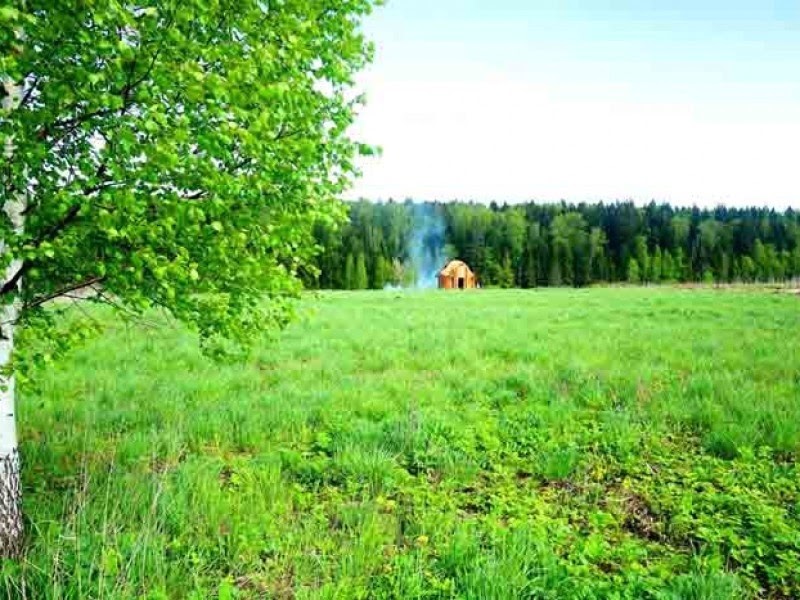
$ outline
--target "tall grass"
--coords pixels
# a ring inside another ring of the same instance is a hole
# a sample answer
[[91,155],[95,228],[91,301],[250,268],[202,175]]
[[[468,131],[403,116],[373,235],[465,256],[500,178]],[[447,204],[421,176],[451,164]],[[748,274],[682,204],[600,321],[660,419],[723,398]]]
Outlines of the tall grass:
[[39,390],[23,392],[20,406],[28,548],[24,561],[0,567],[0,589],[7,598],[688,598],[800,597],[800,302],[789,295],[664,289],[594,289],[447,293],[327,293],[302,301],[302,319],[241,364],[216,364],[199,355],[194,337],[170,322],[152,317],[160,326],[129,326],[100,311],[109,332],[38,375]]

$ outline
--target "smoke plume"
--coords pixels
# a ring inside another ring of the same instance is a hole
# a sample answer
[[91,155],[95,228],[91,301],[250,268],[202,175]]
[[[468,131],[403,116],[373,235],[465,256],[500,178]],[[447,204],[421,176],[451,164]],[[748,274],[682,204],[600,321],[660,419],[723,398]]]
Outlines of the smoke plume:
[[445,221],[434,204],[425,203],[413,205],[413,229],[409,241],[408,255],[415,275],[415,287],[419,289],[433,288],[437,286],[437,274],[447,261],[447,253],[445,243]]

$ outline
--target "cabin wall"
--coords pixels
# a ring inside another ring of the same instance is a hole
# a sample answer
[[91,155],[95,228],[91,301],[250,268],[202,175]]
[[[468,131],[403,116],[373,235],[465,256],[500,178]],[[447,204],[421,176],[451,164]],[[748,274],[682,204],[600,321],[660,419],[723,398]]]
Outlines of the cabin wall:
[[439,274],[438,279],[439,288],[444,289],[458,289],[458,282],[459,278],[464,278],[464,289],[472,289],[477,287],[477,280],[474,274],[469,269],[461,268],[448,275]]
[[443,275],[439,275],[438,278],[439,284],[439,288],[444,289],[453,289],[453,278],[448,276]]

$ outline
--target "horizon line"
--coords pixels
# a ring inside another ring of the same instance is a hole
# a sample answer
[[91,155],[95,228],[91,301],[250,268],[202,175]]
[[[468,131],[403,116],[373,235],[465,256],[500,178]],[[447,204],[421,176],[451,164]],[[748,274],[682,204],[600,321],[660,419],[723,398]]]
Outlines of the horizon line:
[[742,211],[755,210],[770,210],[780,212],[800,212],[800,207],[795,207],[791,205],[779,206],[768,204],[761,204],[733,205],[722,202],[713,205],[687,204],[681,204],[666,200],[655,200],[643,201],[631,198],[608,200],[586,200],[576,201],[563,198],[558,200],[544,200],[532,198],[525,200],[482,200],[471,198],[455,198],[441,199],[419,198],[407,196],[402,199],[391,197],[376,197],[360,196],[358,197],[343,197],[343,201],[353,203],[357,202],[388,203],[402,204],[406,203],[421,204],[450,204],[457,203],[489,206],[495,204],[501,207],[510,207],[520,205],[530,205],[551,206],[563,204],[569,206],[592,205],[616,205],[631,204],[641,208],[654,204],[658,206],[668,206],[676,210],[690,210],[694,209],[712,211],[719,208]]

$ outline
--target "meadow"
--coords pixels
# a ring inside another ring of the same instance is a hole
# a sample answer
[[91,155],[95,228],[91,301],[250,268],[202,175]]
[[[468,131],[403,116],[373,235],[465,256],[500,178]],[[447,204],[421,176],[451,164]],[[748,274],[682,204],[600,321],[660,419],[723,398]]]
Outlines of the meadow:
[[299,320],[240,363],[218,363],[203,357],[192,334],[162,317],[150,314],[144,323],[126,323],[98,310],[109,331],[37,374],[38,388],[22,390],[19,410],[28,550],[23,562],[0,566],[0,592],[10,599],[165,598],[465,598],[469,599],[564,598],[726,599],[730,598],[800,598],[800,298],[789,294],[668,288],[602,288],[454,292],[330,292],[303,298]]

